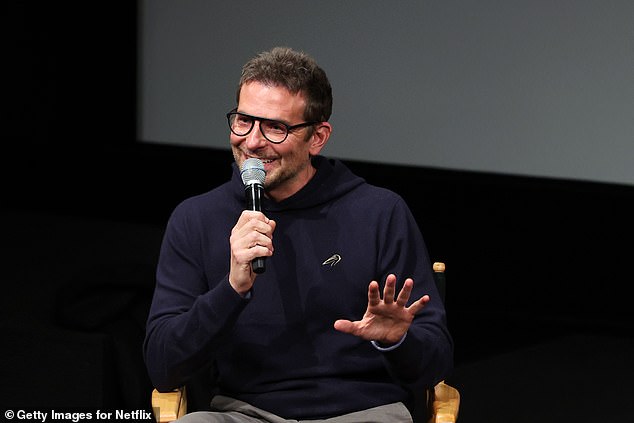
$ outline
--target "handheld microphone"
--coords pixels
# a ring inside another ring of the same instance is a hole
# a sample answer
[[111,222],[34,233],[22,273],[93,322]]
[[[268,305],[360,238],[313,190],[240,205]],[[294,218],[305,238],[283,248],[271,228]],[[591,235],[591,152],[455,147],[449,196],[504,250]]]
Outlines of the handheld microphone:
[[[245,186],[245,194],[248,210],[261,211],[262,207],[261,201],[264,190],[264,184],[266,173],[262,161],[256,158],[248,158],[243,164],[241,171],[241,178]],[[253,272],[259,274],[265,272],[265,257],[259,257],[252,260],[252,268]]]

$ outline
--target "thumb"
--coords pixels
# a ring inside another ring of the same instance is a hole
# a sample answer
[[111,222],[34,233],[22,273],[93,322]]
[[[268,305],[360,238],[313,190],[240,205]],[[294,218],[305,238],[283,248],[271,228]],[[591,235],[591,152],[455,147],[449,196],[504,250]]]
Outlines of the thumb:
[[341,332],[350,334],[354,334],[355,329],[355,325],[349,320],[339,319],[334,322],[334,329]]

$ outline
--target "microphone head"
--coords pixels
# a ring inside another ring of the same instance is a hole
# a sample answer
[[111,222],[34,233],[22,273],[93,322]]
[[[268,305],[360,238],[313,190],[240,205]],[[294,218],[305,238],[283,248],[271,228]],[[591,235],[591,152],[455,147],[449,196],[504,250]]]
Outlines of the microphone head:
[[260,159],[254,158],[248,158],[243,164],[241,171],[241,178],[246,187],[247,186],[253,184],[258,184],[264,186],[264,183],[266,174],[263,163]]

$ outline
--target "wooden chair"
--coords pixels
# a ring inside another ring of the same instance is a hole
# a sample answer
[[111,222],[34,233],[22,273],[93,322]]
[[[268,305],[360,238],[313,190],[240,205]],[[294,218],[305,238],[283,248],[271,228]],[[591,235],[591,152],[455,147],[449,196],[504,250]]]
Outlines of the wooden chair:
[[[432,391],[426,393],[433,414],[427,423],[455,423],[457,420],[460,401],[460,395],[457,389],[441,381],[435,387]],[[161,393],[154,389],[152,393],[152,407],[157,423],[167,423],[173,421],[187,413],[187,395],[185,386],[173,391]],[[435,281],[442,299],[445,300],[446,285],[445,272],[445,264],[441,262],[435,262],[433,266]]]
[[155,388],[152,392],[152,407],[157,423],[166,423],[171,422],[185,415],[187,411],[187,396],[185,387],[182,387],[171,392],[158,392]]
[[[445,381],[441,381],[435,386],[433,391],[429,392],[430,408],[432,411],[432,415],[427,423],[454,423],[457,421],[460,401],[460,393],[456,388],[445,383]],[[436,261],[433,265],[434,278],[440,295],[443,302],[445,302],[446,288],[445,263]]]

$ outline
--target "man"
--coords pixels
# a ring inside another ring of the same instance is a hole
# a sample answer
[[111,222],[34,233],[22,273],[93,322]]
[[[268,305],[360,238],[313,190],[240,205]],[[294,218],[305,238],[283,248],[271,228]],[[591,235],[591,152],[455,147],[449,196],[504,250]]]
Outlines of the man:
[[[325,158],[319,154],[331,136],[332,92],[326,74],[309,55],[281,46],[258,55],[244,65],[237,93],[237,107],[227,115],[234,161],[232,180],[208,192],[182,201],[174,210],[167,225],[158,263],[156,289],[148,320],[144,350],[150,377],[158,390],[169,390],[182,385],[198,370],[212,364],[216,394],[211,401],[212,412],[191,413],[182,420],[208,422],[276,422],[326,420],[330,422],[423,422],[426,418],[426,390],[448,376],[453,364],[453,342],[446,326],[445,311],[434,284],[428,252],[413,216],[400,196],[385,189],[372,186],[350,172],[340,161]],[[245,190],[239,172],[249,157],[262,160],[266,174],[262,212],[245,210]],[[266,259],[266,272],[257,275],[251,267],[252,260],[260,256]]]

